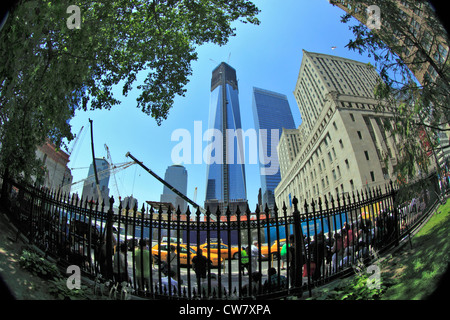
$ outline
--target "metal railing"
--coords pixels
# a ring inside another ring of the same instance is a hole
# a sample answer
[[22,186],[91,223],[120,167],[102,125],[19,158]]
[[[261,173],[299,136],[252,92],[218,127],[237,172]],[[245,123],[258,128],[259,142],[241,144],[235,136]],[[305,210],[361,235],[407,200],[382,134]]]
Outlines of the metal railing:
[[437,201],[440,193],[436,175],[432,175],[414,185],[414,194],[407,194],[412,187],[394,188],[392,183],[386,186],[384,192],[379,188],[365,190],[334,199],[320,198],[309,203],[299,204],[294,196],[293,206],[253,212],[247,207],[235,212],[190,212],[154,210],[144,205],[139,209],[119,206],[117,214],[113,211],[114,198],[100,205],[91,201],[82,201],[75,195],[65,195],[24,185],[5,179],[2,187],[1,202],[10,219],[25,236],[48,255],[58,259],[61,266],[76,265],[90,278],[111,279],[131,288],[134,295],[155,299],[271,299],[301,294],[342,275],[352,270],[352,265],[358,260],[370,261],[374,254],[396,245],[415,227]]

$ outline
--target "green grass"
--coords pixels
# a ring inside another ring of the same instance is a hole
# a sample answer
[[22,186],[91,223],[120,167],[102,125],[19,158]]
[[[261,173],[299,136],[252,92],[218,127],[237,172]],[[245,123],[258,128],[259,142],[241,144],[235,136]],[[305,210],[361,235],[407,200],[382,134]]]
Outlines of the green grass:
[[[393,283],[383,295],[381,299],[388,300],[419,300],[426,299],[435,289],[440,278],[446,271],[450,258],[450,243],[449,239],[450,227],[450,198],[446,203],[438,208],[437,212],[417,234],[412,239],[412,249],[409,249],[409,245],[402,250],[400,257],[395,258],[399,265],[396,269],[399,274],[395,275]],[[394,257],[386,264],[394,263]]]

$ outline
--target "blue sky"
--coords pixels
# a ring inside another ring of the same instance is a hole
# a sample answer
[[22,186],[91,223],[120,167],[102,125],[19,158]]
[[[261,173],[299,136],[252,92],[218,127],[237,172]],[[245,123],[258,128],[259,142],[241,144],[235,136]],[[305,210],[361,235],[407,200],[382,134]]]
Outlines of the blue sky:
[[[261,11],[258,17],[262,23],[258,26],[235,22],[237,36],[232,38],[226,46],[207,45],[197,48],[198,60],[192,64],[193,71],[185,97],[177,97],[168,118],[158,127],[155,120],[141,112],[136,106],[137,88],[126,97],[121,96],[121,87],[117,88],[115,96],[123,102],[108,111],[99,110],[84,112],[79,110],[71,121],[72,131],[76,135],[83,125],[83,131],[75,145],[69,144],[69,150],[73,148],[69,163],[75,182],[85,179],[92,160],[89,119],[93,119],[94,144],[96,157],[108,157],[104,145],[108,145],[114,165],[130,161],[125,155],[128,151],[162,178],[168,166],[172,165],[171,151],[180,141],[171,141],[171,135],[177,129],[187,129],[194,137],[194,121],[202,121],[203,133],[208,127],[208,120],[211,72],[222,61],[227,62],[236,70],[239,83],[239,99],[243,131],[254,127],[252,108],[252,87],[258,87],[287,95],[296,126],[301,124],[301,116],[292,92],[295,86],[302,59],[302,50],[340,56],[364,62],[372,62],[370,58],[348,50],[344,47],[353,36],[347,25],[340,22],[340,18],[344,13],[341,9],[333,6],[326,0],[254,0]],[[114,178],[110,178],[110,194],[118,200],[118,192],[123,197],[132,195],[139,200],[139,208],[146,200],[159,201],[164,186],[139,166],[135,165],[116,173],[117,187]],[[194,189],[198,188],[196,202],[203,206],[206,189],[206,163],[201,164],[185,164],[188,174],[188,197],[194,200]],[[258,191],[260,187],[259,164],[250,164],[246,161],[247,196],[251,210],[256,207]],[[73,187],[72,192],[82,193],[82,182]],[[208,143],[203,141],[203,151]]]

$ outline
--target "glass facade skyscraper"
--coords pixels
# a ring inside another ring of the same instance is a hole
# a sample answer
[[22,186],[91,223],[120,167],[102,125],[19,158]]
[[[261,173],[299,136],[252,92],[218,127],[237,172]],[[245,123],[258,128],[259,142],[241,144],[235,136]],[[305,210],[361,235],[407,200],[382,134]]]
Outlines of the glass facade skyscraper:
[[110,165],[105,158],[96,158],[95,161],[96,166],[99,180],[99,188],[101,196],[101,202],[98,196],[97,186],[96,185],[95,180],[94,165],[92,164],[90,165],[88,173],[88,178],[84,182],[82,193],[82,198],[84,202],[86,199],[95,201],[99,200],[100,204],[105,201],[105,204],[109,204],[108,200],[109,198],[109,182],[110,172],[109,174]]
[[[282,132],[282,128],[291,129],[295,129],[295,124],[289,103],[286,96],[282,94],[254,87],[253,90],[253,101],[252,106],[255,125],[255,129],[259,131],[260,142],[258,146],[258,152],[260,159],[260,170],[261,186],[262,204],[264,210],[266,203],[269,208],[273,208],[275,202],[274,197],[274,191],[281,179],[277,149],[277,145]],[[261,131],[267,133],[262,135]],[[274,133],[278,136],[273,136]]]
[[[185,167],[181,165],[172,165],[167,168],[165,174],[164,180],[183,194],[186,195],[187,193],[187,182],[188,176],[187,171]],[[179,205],[181,213],[185,213],[187,208],[187,202],[177,195],[166,186],[164,186],[160,199],[161,202],[168,202],[172,203],[176,210]]]
[[240,206],[241,211],[246,210],[242,206],[246,201],[245,163],[239,157],[238,149],[243,155],[243,140],[241,136],[227,135],[227,131],[235,133],[242,128],[238,95],[238,87],[236,75],[236,70],[227,64],[223,62],[212,71],[209,119],[209,129],[214,131],[220,134],[214,135],[215,139],[220,138],[222,141],[215,141],[215,146],[221,146],[211,151],[207,165],[207,181],[205,203],[205,208],[209,207],[214,214],[217,207],[223,212],[228,206],[233,213],[236,205]]

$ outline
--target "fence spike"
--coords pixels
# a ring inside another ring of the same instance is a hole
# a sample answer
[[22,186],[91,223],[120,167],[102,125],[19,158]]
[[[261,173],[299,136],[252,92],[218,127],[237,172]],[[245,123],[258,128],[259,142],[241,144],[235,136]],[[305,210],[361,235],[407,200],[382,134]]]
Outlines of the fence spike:
[[227,209],[225,213],[226,216],[229,217],[231,216],[231,211],[228,205],[227,208]]
[[109,210],[113,210],[113,205],[115,201],[114,197],[112,195],[109,200],[110,206]]
[[102,200],[101,208],[101,212],[104,212],[105,206],[106,206],[105,199]]
[[197,213],[195,213],[197,217],[200,217],[201,214],[200,207],[197,207],[196,212]]
[[251,213],[251,211],[250,211],[248,203],[247,203],[246,207],[246,211],[245,211],[247,216],[249,217]]
[[221,215],[220,207],[218,206],[217,205],[216,213],[215,213],[218,218],[219,221],[219,218]]

